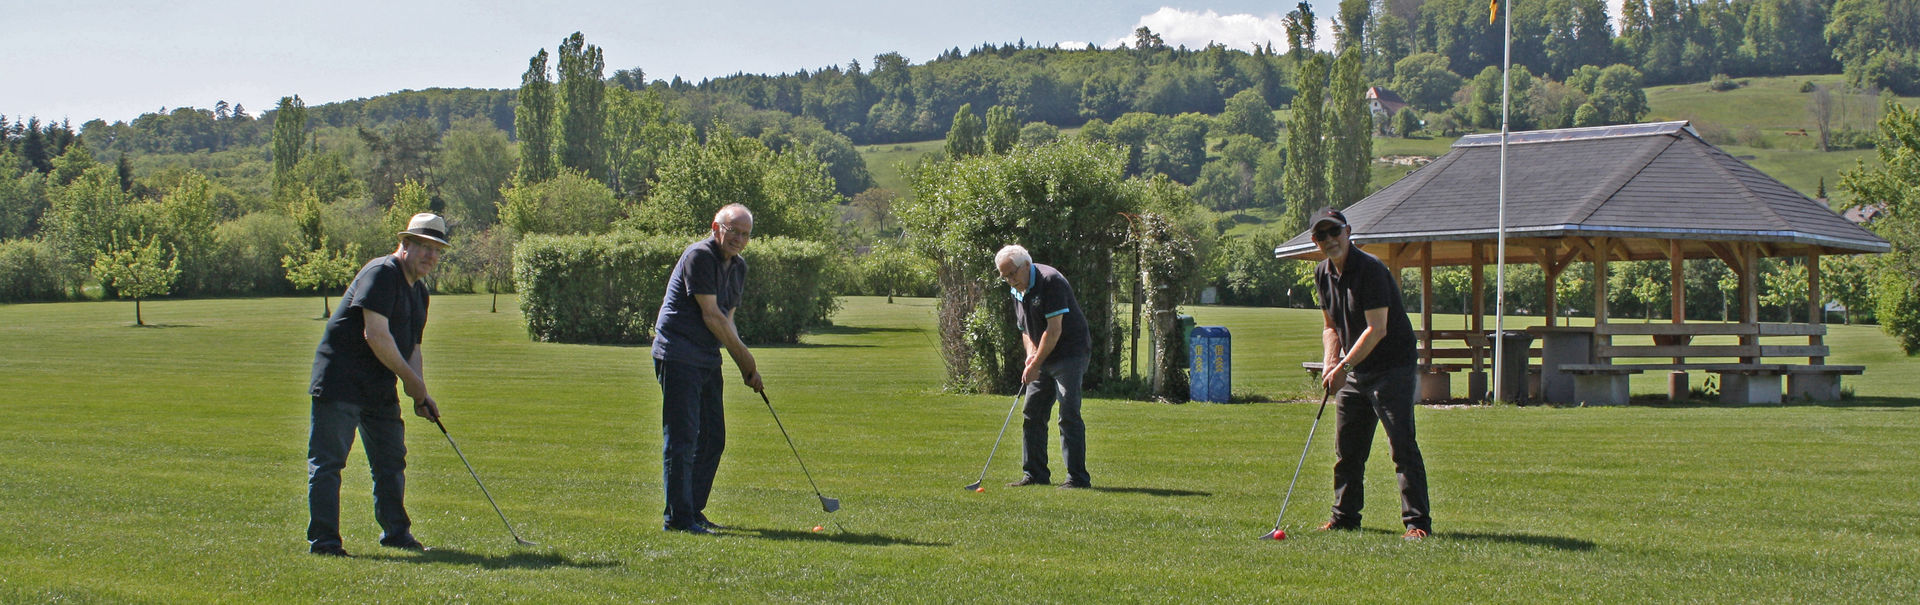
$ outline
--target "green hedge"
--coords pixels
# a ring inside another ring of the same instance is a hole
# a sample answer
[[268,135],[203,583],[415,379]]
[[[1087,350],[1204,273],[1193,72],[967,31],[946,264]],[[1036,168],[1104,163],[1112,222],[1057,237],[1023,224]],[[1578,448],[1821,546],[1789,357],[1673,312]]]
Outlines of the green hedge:
[[[531,235],[521,241],[514,251],[514,280],[529,333],[536,340],[553,342],[641,344],[651,341],[651,331],[671,270],[689,241],[683,236],[651,236],[629,232],[590,236]],[[734,317],[743,339],[750,343],[794,343],[806,328],[824,324],[836,305],[827,287],[833,270],[833,251],[821,244],[776,237],[753,241],[743,256],[749,260],[750,271],[743,300]]]
[[0,302],[17,302],[61,300],[67,298],[68,272],[62,264],[56,250],[45,241],[17,239],[0,242]]

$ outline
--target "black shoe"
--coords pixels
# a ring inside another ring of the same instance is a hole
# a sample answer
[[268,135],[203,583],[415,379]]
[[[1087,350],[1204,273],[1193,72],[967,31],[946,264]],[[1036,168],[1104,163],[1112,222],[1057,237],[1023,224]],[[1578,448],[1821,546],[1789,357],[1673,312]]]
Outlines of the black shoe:
[[397,538],[385,539],[381,540],[380,544],[385,547],[422,552],[432,550],[421,543],[411,535],[406,535]]
[[346,558],[353,557],[339,545],[325,545],[323,546],[314,546],[310,548],[310,554]]
[[1017,481],[1008,483],[1007,487],[1019,487],[1039,485],[1047,485],[1050,483],[1044,480],[1038,480],[1029,476]]
[[662,529],[666,531],[681,532],[696,535],[717,535],[717,533],[706,526],[696,522],[683,527],[678,527],[670,525],[664,525]]
[[699,514],[697,517],[697,523],[711,530],[722,530],[729,529],[729,527],[713,522],[703,514]]
[[1083,481],[1070,479],[1059,485],[1059,489],[1086,489],[1091,488],[1090,481]]

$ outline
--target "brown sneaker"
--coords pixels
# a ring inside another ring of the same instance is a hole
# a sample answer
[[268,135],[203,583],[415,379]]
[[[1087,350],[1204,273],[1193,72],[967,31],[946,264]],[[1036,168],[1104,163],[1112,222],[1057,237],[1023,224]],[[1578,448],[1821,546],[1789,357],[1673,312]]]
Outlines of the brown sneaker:
[[1420,541],[1430,536],[1430,531],[1420,528],[1410,528],[1403,534],[1402,539],[1410,541]]
[[1331,520],[1315,528],[1318,531],[1353,531],[1359,529],[1358,525],[1346,524]]
[[1050,482],[1035,479],[1029,476],[1030,477],[1024,477],[1018,481],[1012,482],[1005,484],[1009,487],[1019,487],[1041,485],[1048,485]]

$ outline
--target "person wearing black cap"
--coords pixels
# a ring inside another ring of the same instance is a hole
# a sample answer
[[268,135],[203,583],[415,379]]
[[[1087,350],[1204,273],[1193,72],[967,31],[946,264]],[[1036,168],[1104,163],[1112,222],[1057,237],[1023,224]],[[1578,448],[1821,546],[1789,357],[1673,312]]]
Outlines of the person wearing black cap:
[[422,418],[437,419],[439,410],[426,385],[420,344],[426,320],[429,295],[423,280],[437,265],[448,244],[445,219],[430,213],[414,214],[394,253],[368,261],[348,286],[330,318],[315,354],[310,385],[312,406],[308,458],[308,497],[310,517],[307,535],[311,554],[348,557],[339,530],[339,478],[357,428],[364,440],[372,476],[375,517],[382,530],[381,545],[419,551],[428,550],[411,534],[411,522],[404,508],[405,430],[395,389],[396,379],[414,403],[413,412]]
[[1420,540],[1432,532],[1424,461],[1415,438],[1414,405],[1418,356],[1415,338],[1401,298],[1397,276],[1382,261],[1350,244],[1351,228],[1343,213],[1326,207],[1314,215],[1311,238],[1327,259],[1315,268],[1315,285],[1324,318],[1322,387],[1328,392],[1337,393],[1336,432],[1337,452],[1334,470],[1334,500],[1331,519],[1319,528],[1323,530],[1359,529],[1364,498],[1364,471],[1377,423],[1384,427],[1399,483],[1405,539]]

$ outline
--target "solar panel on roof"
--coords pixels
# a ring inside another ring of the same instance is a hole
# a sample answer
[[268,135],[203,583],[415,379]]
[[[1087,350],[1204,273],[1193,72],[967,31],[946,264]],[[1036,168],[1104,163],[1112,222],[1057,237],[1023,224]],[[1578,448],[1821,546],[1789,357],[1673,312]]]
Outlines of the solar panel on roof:
[[[1684,121],[1663,122],[1518,132],[1508,133],[1509,144],[1517,144],[1582,140],[1667,134],[1672,134],[1688,127],[1688,122]],[[1495,146],[1500,143],[1500,133],[1464,135],[1451,146],[1456,148],[1465,147]]]

